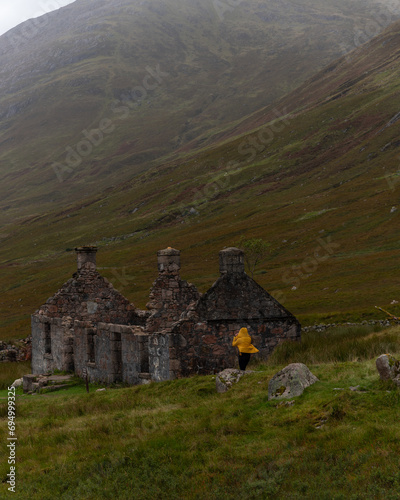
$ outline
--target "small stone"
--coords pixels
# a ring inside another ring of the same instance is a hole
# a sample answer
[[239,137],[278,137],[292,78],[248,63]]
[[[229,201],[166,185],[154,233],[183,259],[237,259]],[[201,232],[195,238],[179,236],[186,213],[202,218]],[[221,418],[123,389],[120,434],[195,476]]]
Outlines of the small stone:
[[233,384],[238,383],[240,379],[241,379],[245,372],[237,369],[225,369],[217,375],[216,380],[216,389],[218,393],[224,393],[228,391],[233,385]]

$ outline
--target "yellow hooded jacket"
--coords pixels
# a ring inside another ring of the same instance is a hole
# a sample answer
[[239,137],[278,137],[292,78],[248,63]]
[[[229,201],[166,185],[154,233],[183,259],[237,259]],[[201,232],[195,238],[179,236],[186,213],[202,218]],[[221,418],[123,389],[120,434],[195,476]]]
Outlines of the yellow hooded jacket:
[[232,345],[235,347],[238,347],[241,356],[242,353],[256,353],[260,351],[252,345],[251,342],[251,337],[249,336],[247,328],[241,328],[241,329],[238,334],[234,337]]

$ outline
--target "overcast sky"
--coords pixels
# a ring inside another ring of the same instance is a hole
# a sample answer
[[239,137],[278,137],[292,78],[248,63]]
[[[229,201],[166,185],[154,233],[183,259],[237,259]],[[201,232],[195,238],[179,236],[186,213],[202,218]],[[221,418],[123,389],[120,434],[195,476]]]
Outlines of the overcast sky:
[[0,0],[0,35],[19,24],[28,19],[41,16],[48,12],[58,9],[73,2],[75,0]]

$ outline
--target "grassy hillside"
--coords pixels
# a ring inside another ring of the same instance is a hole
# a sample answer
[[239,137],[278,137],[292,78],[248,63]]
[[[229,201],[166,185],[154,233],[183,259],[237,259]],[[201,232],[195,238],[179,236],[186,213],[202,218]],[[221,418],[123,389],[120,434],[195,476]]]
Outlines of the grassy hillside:
[[320,68],[371,35],[371,21],[379,31],[399,14],[394,11],[376,19],[382,8],[376,0],[331,1],[305,0],[301,2],[249,1],[236,2],[233,9],[227,3],[208,0],[121,0],[110,2],[103,0],[79,0],[36,21],[29,21],[0,37],[0,222],[4,224],[53,211],[132,177],[140,172],[163,162],[163,156],[178,154],[183,147],[197,148],[212,141],[228,125],[272,102],[298,85]]
[[[182,250],[182,275],[205,291],[218,276],[218,250],[236,244],[241,235],[264,238],[270,245],[270,253],[256,276],[257,281],[287,306],[305,324],[317,321],[356,320],[384,316],[375,310],[374,305],[386,307],[395,314],[400,312],[396,302],[400,302],[397,274],[400,246],[398,235],[399,120],[396,105],[400,88],[399,70],[400,24],[395,24],[382,35],[354,53],[330,66],[281,101],[241,123],[231,137],[226,136],[218,145],[192,153],[183,151],[178,159],[167,161],[128,182],[124,181],[99,193],[88,194],[77,203],[67,204],[59,210],[25,218],[1,228],[1,260],[0,336],[7,339],[29,333],[29,316],[75,271],[75,256],[69,250],[81,244],[97,244],[100,248],[98,262],[102,273],[114,282],[115,286],[138,306],[144,307],[151,284],[156,275],[155,255],[157,250],[170,246]],[[85,185],[85,179],[73,178],[66,182],[71,190]]]
[[[399,464],[400,438],[398,423],[400,392],[389,384],[381,383],[373,362],[376,354],[386,351],[400,354],[399,328],[373,332],[366,328],[354,330],[339,330],[303,336],[307,350],[298,345],[283,344],[266,366],[253,364],[254,373],[246,375],[229,393],[216,394],[214,377],[195,377],[169,382],[95,392],[96,386],[86,395],[83,387],[65,392],[20,397],[17,402],[17,491],[14,497],[20,499],[128,499],[229,499],[243,498],[266,499],[347,499],[358,500],[376,498],[397,499],[400,486]],[[288,363],[300,360],[308,362],[311,370],[320,380],[289,406],[268,400],[268,383],[272,375]],[[8,471],[5,448],[1,447],[1,472],[3,497],[6,491],[4,479]],[[4,443],[6,430],[2,425],[0,434]],[[307,355],[312,350],[313,362]],[[0,410],[5,417],[5,404]],[[358,385],[358,391],[350,390]]]

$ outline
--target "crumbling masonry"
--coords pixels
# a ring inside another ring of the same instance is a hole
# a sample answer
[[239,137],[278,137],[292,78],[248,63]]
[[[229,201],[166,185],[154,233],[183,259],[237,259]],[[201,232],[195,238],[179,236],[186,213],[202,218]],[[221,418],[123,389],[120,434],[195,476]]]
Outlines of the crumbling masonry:
[[96,247],[82,247],[77,249],[78,269],[71,279],[32,316],[32,370],[35,375],[57,370],[74,372],[82,377],[87,373],[91,382],[141,384],[150,380],[161,381],[197,374],[215,373],[236,364],[236,352],[232,345],[233,336],[243,327],[247,327],[255,346],[261,351],[256,355],[266,359],[277,345],[284,340],[300,340],[301,327],[297,319],[251,278],[245,273],[243,252],[235,247],[220,251],[220,268],[221,276],[205,294],[201,295],[194,286],[180,278],[180,251],[170,248],[158,252],[158,276],[152,285],[147,311],[138,310],[96,271]]

